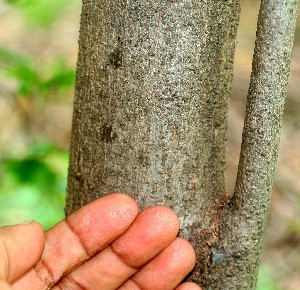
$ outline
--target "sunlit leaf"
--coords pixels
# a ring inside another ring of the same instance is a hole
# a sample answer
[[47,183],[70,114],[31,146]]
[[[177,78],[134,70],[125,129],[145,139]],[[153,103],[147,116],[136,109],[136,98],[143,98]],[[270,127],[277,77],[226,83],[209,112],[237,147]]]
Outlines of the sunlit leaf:
[[54,23],[64,12],[66,7],[70,4],[74,3],[74,0],[37,0],[39,1],[33,0],[6,0],[6,2],[15,6],[21,9],[29,23],[41,27],[48,27]]
[[263,266],[261,266],[259,272],[257,287],[257,289],[255,290],[279,290],[279,288],[276,283],[276,282],[272,276],[271,272],[269,271],[267,267]]

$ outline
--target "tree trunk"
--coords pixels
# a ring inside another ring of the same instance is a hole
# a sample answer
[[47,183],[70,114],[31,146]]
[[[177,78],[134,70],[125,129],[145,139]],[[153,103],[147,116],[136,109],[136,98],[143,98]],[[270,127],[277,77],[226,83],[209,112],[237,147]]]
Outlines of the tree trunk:
[[[236,34],[240,8],[239,0],[219,1],[166,0],[157,1],[83,0],[76,88],[74,108],[66,215],[91,201],[111,192],[124,192],[136,198],[142,209],[151,205],[166,205],[174,209],[179,216],[181,223],[180,235],[191,241],[197,251],[197,265],[190,279],[202,285],[206,289],[253,289],[256,279],[258,250],[254,252],[255,259],[240,259],[249,253],[245,249],[260,248],[262,232],[265,217],[255,217],[266,212],[265,198],[260,200],[254,215],[254,226],[261,225],[261,230],[251,232],[251,239],[234,240],[227,232],[241,233],[242,229],[233,217],[250,217],[246,207],[253,204],[244,202],[253,192],[244,193],[243,185],[248,175],[242,170],[248,163],[242,160],[235,194],[232,201],[225,191],[224,176],[228,102],[232,75],[232,67]],[[261,183],[270,191],[271,179],[268,174],[267,183],[264,178]],[[247,262],[244,269],[239,261]],[[255,162],[257,171],[260,163]],[[241,277],[233,276],[244,272]],[[274,162],[276,153],[272,154]],[[236,271],[235,266],[241,267]]]
[[[237,179],[234,193],[229,202],[221,213],[218,242],[213,250],[212,263],[208,264],[204,284],[209,285],[219,285],[219,287],[212,287],[212,289],[255,289],[265,226],[268,212],[279,145],[283,110],[289,72],[298,6],[298,0],[262,0],[259,14],[257,35],[252,67],[251,79],[248,93],[241,151]],[[222,288],[220,282],[227,286]]]

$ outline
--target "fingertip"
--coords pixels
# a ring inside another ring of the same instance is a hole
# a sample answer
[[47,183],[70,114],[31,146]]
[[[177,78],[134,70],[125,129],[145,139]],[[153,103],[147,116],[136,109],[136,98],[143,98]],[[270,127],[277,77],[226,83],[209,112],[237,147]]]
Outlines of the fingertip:
[[108,194],[96,200],[82,208],[82,209],[89,208],[94,208],[92,207],[99,208],[97,207],[103,208],[105,204],[111,207],[113,206],[118,209],[117,212],[124,212],[125,214],[124,218],[133,219],[138,215],[139,209],[137,202],[130,196],[126,194],[117,192],[118,193],[114,193]]
[[[31,228],[30,230],[34,232],[37,235],[39,235],[39,238],[44,239],[44,230],[42,226],[39,222],[32,220],[34,221],[32,221],[28,223],[21,223],[17,225],[23,226],[27,226]],[[27,230],[29,230],[28,227]]]
[[33,255],[33,259],[36,260],[40,257],[45,245],[45,235],[44,230],[42,226],[39,222],[35,221],[32,221],[28,222],[23,222],[12,226],[10,227],[15,227],[16,231],[19,231],[18,235],[21,236],[23,241],[29,241],[33,245],[30,247],[34,247],[34,250],[32,254]]
[[[76,235],[84,244],[90,256],[92,255],[112,242],[124,233],[132,224],[138,215],[139,210],[137,204],[133,198],[123,193],[111,193],[93,201],[78,210],[67,217],[66,221],[68,225]],[[51,235],[57,235],[57,231],[62,230],[56,226],[52,232],[51,230]]]
[[[122,193],[116,192],[118,193],[113,193],[106,196],[105,197],[109,199],[115,199],[115,202],[120,205],[129,210],[129,214],[131,213],[134,218],[136,217],[139,211],[139,207],[137,203],[134,198],[129,195]],[[130,216],[129,217],[130,219]]]
[[182,284],[175,289],[176,290],[202,290],[202,288],[196,284],[192,282],[186,282]]
[[[195,263],[195,252],[191,244],[187,240],[178,237],[148,263],[133,276],[132,279],[142,289],[155,289],[159,290],[168,289],[175,289],[176,286],[180,284],[183,279],[193,270]],[[188,288],[181,288],[186,290],[190,288]]]
[[153,206],[148,208],[147,208],[141,213],[145,216],[149,216],[150,217],[152,221],[152,225],[153,225],[151,230],[155,232],[163,232],[166,234],[177,235],[179,231],[179,220],[176,214],[171,208],[163,206]]
[[179,221],[174,211],[169,208],[161,206],[154,206],[145,209],[139,214],[129,229],[118,239],[111,245],[114,251],[130,266],[134,268],[139,268],[168,246],[177,236],[179,229]]
[[124,202],[125,203],[127,203],[132,205],[138,207],[138,205],[134,198],[127,194],[119,192],[114,192],[116,193],[112,193],[105,196],[107,198],[116,198]]
[[27,270],[35,264],[41,255],[44,248],[45,240],[44,232],[42,226],[37,222],[33,221],[15,225],[7,226],[0,228],[0,244],[3,266],[0,276],[10,282],[16,279],[26,272]]
[[104,196],[99,198],[100,199],[115,199],[123,201],[126,203],[127,202],[134,204],[136,204],[136,200],[135,202],[134,198],[127,194],[120,192],[112,192],[114,193],[110,193],[105,195]]
[[195,266],[196,260],[196,254],[194,249],[192,245],[186,239],[179,237],[178,236],[174,242],[173,242],[175,249],[176,250],[174,250],[176,259],[178,259],[179,256],[181,260],[184,261],[186,269],[187,272],[191,272]]

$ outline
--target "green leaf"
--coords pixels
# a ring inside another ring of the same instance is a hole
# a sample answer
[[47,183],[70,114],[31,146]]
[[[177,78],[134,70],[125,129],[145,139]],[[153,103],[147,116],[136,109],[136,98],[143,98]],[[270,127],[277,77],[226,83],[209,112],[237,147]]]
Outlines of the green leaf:
[[41,81],[38,71],[34,67],[33,62],[19,54],[15,53],[4,48],[0,46],[0,64],[3,69],[5,75],[16,80],[18,84],[18,94],[21,96],[29,96],[35,94],[37,89],[38,85]]
[[45,143],[38,143],[28,147],[28,152],[23,156],[18,156],[2,159],[0,165],[2,179],[0,185],[0,225],[19,222],[25,220],[38,220],[47,229],[64,217],[64,212],[66,181],[68,161],[68,152],[60,149],[54,145]]
[[46,89],[54,91],[60,90],[65,88],[74,87],[75,81],[75,69],[71,68],[67,65],[65,60],[61,59],[56,59],[51,66],[51,71],[50,75],[46,78],[42,85],[43,89]]
[[257,287],[257,289],[255,290],[279,290],[279,288],[270,271],[266,266],[261,266],[259,272]]
[[60,58],[54,59],[53,62],[44,66],[47,70],[41,68],[32,60],[2,47],[0,47],[0,66],[3,72],[6,76],[15,80],[18,84],[17,97],[32,97],[30,98],[42,97],[47,98],[51,93],[53,94],[69,88],[74,87],[75,81],[75,69],[69,67],[66,63],[66,61]]
[[20,9],[24,14],[28,22],[33,25],[45,28],[47,28],[50,26],[64,13],[65,9],[69,4],[74,3],[74,0],[37,0],[39,1],[33,0],[7,0],[8,3],[14,5]]
[[29,184],[35,184],[42,187],[47,188],[51,187],[55,184],[56,178],[55,173],[53,173],[51,169],[42,161],[37,159],[31,158],[27,158],[23,159],[8,159],[4,160],[4,165],[6,170],[13,174],[17,181],[22,184],[26,183]]

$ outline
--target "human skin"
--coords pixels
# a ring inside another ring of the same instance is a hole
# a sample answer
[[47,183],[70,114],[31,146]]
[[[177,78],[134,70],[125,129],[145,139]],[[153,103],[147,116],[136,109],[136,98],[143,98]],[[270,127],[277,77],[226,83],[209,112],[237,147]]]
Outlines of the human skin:
[[46,289],[61,290],[97,290],[142,290],[202,290],[196,284],[188,282],[180,284],[183,279],[193,268],[195,264],[195,251],[188,241],[178,237],[179,223],[176,215],[170,208],[159,206],[151,207],[139,212],[136,202],[129,196],[117,193],[108,195],[85,206],[62,221],[45,233],[40,225],[35,222],[4,227],[0,227],[0,290],[42,290]]

